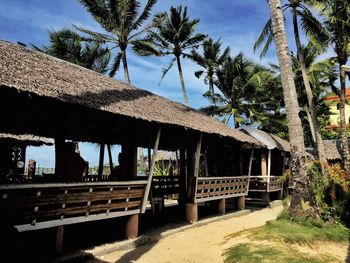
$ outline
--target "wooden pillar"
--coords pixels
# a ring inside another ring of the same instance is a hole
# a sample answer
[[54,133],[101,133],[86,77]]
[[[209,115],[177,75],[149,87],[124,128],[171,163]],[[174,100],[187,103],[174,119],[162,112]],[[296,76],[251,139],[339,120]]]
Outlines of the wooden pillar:
[[135,214],[130,216],[129,216],[127,220],[126,227],[126,237],[129,239],[133,239],[137,237],[138,235],[139,216],[139,214]]
[[179,201],[179,205],[184,205],[186,202],[186,196],[187,182],[186,163],[186,151],[185,147],[181,146],[180,149],[180,158],[179,165],[180,171],[179,176],[180,176],[179,180],[180,186]]
[[113,165],[113,161],[112,154],[111,145],[109,144],[107,144],[108,155],[109,159],[110,172],[112,173],[114,168]]
[[199,171],[199,166],[201,147],[202,139],[202,135],[201,133],[196,143],[195,146],[188,151],[188,155],[187,157],[189,161],[188,164],[188,177],[187,192],[186,215],[186,220],[189,222],[193,223],[197,221],[198,219],[198,207],[196,202],[195,204],[195,199],[197,183],[197,179]]
[[131,180],[135,179],[137,175],[137,145],[134,143],[127,143],[122,145],[122,151],[124,158],[125,168],[127,172],[128,179]]
[[265,204],[269,204],[270,201],[269,192],[262,192],[262,202]]
[[224,199],[220,199],[222,200],[218,200],[218,213],[222,215],[224,215],[226,211],[226,204],[225,206],[226,202],[225,202],[226,200]]
[[240,210],[244,210],[245,208],[245,196],[241,196],[237,198],[237,209]]
[[261,174],[262,176],[266,176],[267,174],[267,157],[266,152],[263,151],[265,150],[262,150],[261,155]]
[[98,172],[98,178],[102,178],[103,173],[104,157],[105,148],[105,144],[101,144],[100,147],[99,163]]
[[35,176],[36,168],[36,161],[31,159],[30,161],[29,159],[28,166],[28,171],[27,169],[28,173],[27,175],[28,179],[34,178],[33,177]]
[[64,226],[62,225],[63,226],[58,226],[57,229],[56,238],[56,242],[55,251],[56,255],[60,255],[62,252],[63,248],[64,232]]
[[186,203],[186,221],[192,223],[194,223],[198,221],[198,207],[197,203]]
[[62,175],[62,168],[61,170],[62,165],[63,153],[63,149],[65,141],[63,138],[55,138],[55,174],[58,175]]

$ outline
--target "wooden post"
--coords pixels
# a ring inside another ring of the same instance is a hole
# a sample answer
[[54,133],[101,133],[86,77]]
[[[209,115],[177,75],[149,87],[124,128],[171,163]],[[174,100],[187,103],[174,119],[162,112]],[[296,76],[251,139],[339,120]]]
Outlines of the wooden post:
[[65,141],[63,138],[55,138],[55,174],[58,175],[62,176],[62,168],[61,170],[62,165],[63,149]]
[[226,210],[224,209],[226,209],[225,205],[225,201],[227,200],[224,199],[220,199],[222,200],[218,200],[218,212],[219,214],[224,215]]
[[130,216],[129,216],[127,220],[126,227],[126,236],[128,239],[132,239],[137,238],[138,234],[139,216],[139,214],[135,214]]
[[99,163],[98,174],[98,178],[102,178],[103,172],[104,155],[105,148],[105,144],[101,144],[100,147]]
[[179,201],[179,205],[184,205],[186,202],[186,196],[187,182],[186,163],[186,151],[185,147],[181,146],[180,149],[180,172],[179,176],[180,176],[179,180],[180,186]]
[[271,149],[269,149],[268,154],[268,168],[267,177],[268,175],[267,182],[267,192],[270,192],[270,187],[269,182],[270,184],[271,168]]
[[237,198],[237,209],[240,210],[244,210],[245,208],[245,196],[241,196]]
[[253,146],[250,157],[249,161],[248,174],[248,183],[246,191],[246,195],[247,195],[249,191],[250,179],[251,174],[252,164],[254,153],[254,146]]
[[113,165],[113,160],[112,156],[111,145],[109,144],[107,144],[108,155],[109,159],[110,172],[112,173],[114,168]]
[[266,176],[267,174],[267,158],[266,154],[262,148],[261,157],[261,174],[262,176]]
[[27,178],[30,179],[34,177],[35,176],[36,168],[36,161],[31,159],[30,161],[29,159],[28,166],[28,171]]
[[186,214],[186,220],[189,222],[193,223],[197,221],[198,219],[198,210],[197,203],[195,202],[197,187],[197,179],[199,171],[199,165],[201,148],[202,138],[202,134],[200,134],[200,135],[197,142],[195,148],[194,153],[192,156],[193,151],[189,151],[192,153],[189,156],[193,157],[190,159],[192,160],[191,164],[189,168],[188,185],[187,193]]
[[127,174],[128,180],[131,180],[136,179],[137,175],[137,145],[133,142],[128,142],[130,143],[123,144],[122,147],[122,152],[125,159],[124,160],[124,164],[126,172],[127,170]]
[[56,240],[56,244],[55,251],[56,255],[60,255],[62,252],[63,248],[64,232],[64,226],[62,225],[63,226],[59,226],[57,227]]
[[161,128],[159,128],[157,132],[157,134],[154,147],[151,166],[146,187],[142,204],[141,211],[143,214],[145,211],[148,198],[150,191],[152,180],[154,167],[155,165],[157,153],[159,145],[160,138],[161,132]]

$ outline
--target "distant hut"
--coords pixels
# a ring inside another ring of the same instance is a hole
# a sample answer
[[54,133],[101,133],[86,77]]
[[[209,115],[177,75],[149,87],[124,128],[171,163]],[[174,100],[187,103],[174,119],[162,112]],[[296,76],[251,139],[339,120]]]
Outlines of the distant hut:
[[[156,95],[59,59],[4,41],[0,41],[0,110],[7,113],[3,116],[0,132],[26,133],[55,138],[56,156],[56,165],[59,159],[60,147],[65,139],[104,144],[120,144],[126,160],[127,180],[121,181],[61,183],[51,184],[11,185],[0,186],[0,195],[4,199],[0,208],[11,207],[7,214],[19,231],[26,231],[52,227],[58,227],[57,242],[62,243],[63,225],[127,216],[126,233],[127,237],[137,237],[139,214],[145,212],[151,186],[155,160],[158,149],[174,151],[179,150],[180,168],[180,196],[186,207],[186,220],[193,222],[198,218],[197,203],[216,200],[219,204],[218,209],[223,214],[225,210],[225,198],[237,198],[239,208],[243,208],[249,180],[243,173],[239,163],[241,145],[260,146],[257,140],[239,131],[232,129],[220,122],[198,111]],[[137,176],[137,147],[154,148],[148,178],[140,180]],[[208,155],[208,163],[213,169],[212,177],[199,177],[200,157],[203,153]],[[17,203],[18,198],[14,198],[14,192],[24,200],[28,200],[28,204],[24,206]],[[55,205],[50,207],[50,201],[55,196]],[[56,248],[60,250],[63,244],[57,244]],[[44,212],[40,209],[46,203]],[[25,212],[28,216],[22,217]]]
[[[274,135],[257,129],[252,127],[243,126],[238,129],[253,137],[265,146],[254,150],[251,171],[251,177],[249,191],[253,196],[257,193],[261,193],[261,196],[264,202],[268,202],[270,199],[270,193],[278,192],[278,198],[282,198],[283,188],[283,181],[281,180],[282,176],[288,165],[288,161],[290,153],[290,146],[288,142]],[[247,164],[250,152],[245,151],[243,159]]]
[[18,162],[26,163],[26,150],[27,146],[32,146],[53,145],[54,141],[48,138],[36,136],[29,134],[20,134],[0,133],[0,181],[5,181],[8,179],[7,176],[12,173],[15,174],[24,174],[24,166],[20,167],[17,166]]

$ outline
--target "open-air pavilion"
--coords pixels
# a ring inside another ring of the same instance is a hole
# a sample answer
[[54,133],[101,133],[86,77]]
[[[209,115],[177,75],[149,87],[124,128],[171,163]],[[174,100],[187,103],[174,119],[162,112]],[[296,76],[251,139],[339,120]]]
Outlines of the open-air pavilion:
[[[240,157],[241,146],[250,147],[261,145],[257,140],[193,109],[86,69],[35,51],[0,40],[0,106],[3,113],[0,132],[17,134],[28,133],[55,139],[56,155],[56,174],[60,169],[60,146],[65,139],[111,145],[120,144],[127,160],[128,181],[119,181],[24,184],[0,184],[0,208],[4,213],[2,220],[15,227],[20,232],[57,227],[57,252],[62,248],[64,225],[127,216],[126,237],[136,237],[138,233],[138,224],[139,214],[145,212],[151,186],[153,169],[158,148],[180,152],[180,199],[186,209],[186,219],[192,222],[198,219],[197,203],[215,200],[219,202],[219,211],[225,212],[225,198],[239,198],[239,208],[244,208],[244,198],[248,192],[248,175],[244,177]],[[153,149],[153,156],[148,177],[139,179],[137,175],[137,147]],[[200,178],[201,154],[205,154],[210,172]]]
[[244,156],[243,159],[246,164],[252,156],[251,174],[250,178],[249,191],[250,195],[260,195],[264,204],[269,202],[271,193],[277,193],[277,198],[281,200],[283,193],[283,187],[291,187],[290,183],[282,181],[282,176],[288,167],[288,162],[290,151],[290,146],[288,142],[272,134],[247,126],[243,126],[239,128],[239,130],[251,136],[263,144],[265,147],[254,149],[253,155],[250,151],[243,152]]

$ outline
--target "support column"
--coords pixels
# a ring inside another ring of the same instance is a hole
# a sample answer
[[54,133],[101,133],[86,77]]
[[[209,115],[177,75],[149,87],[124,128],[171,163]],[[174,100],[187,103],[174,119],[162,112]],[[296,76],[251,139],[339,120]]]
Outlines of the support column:
[[226,199],[220,199],[222,200],[218,200],[218,205],[217,203],[218,207],[218,212],[219,214],[224,215],[226,212]]
[[137,237],[138,235],[138,230],[139,218],[139,214],[135,214],[130,216],[129,216],[127,220],[126,227],[126,231],[125,231],[127,239],[133,239]]
[[104,160],[105,144],[101,144],[100,147],[99,163],[98,172],[98,178],[102,179],[103,171]]
[[267,156],[266,151],[265,153],[262,149],[261,156],[261,175],[263,176],[267,176]]
[[193,223],[198,220],[198,206],[195,202],[195,198],[197,185],[197,179],[199,171],[199,166],[201,147],[202,138],[202,134],[200,134],[195,145],[190,148],[187,153],[188,163],[188,171],[187,192],[186,215],[186,221]]
[[57,227],[56,240],[56,244],[55,251],[56,255],[60,255],[62,252],[63,248],[64,232],[64,226],[62,225],[63,226],[59,226]]
[[198,221],[198,207],[197,203],[186,203],[186,221],[192,223],[194,223]]
[[63,149],[65,141],[63,138],[55,138],[55,174],[58,175],[62,175],[62,168],[61,170],[62,165]]
[[240,210],[244,210],[245,208],[245,196],[241,196],[237,198],[237,209]]

